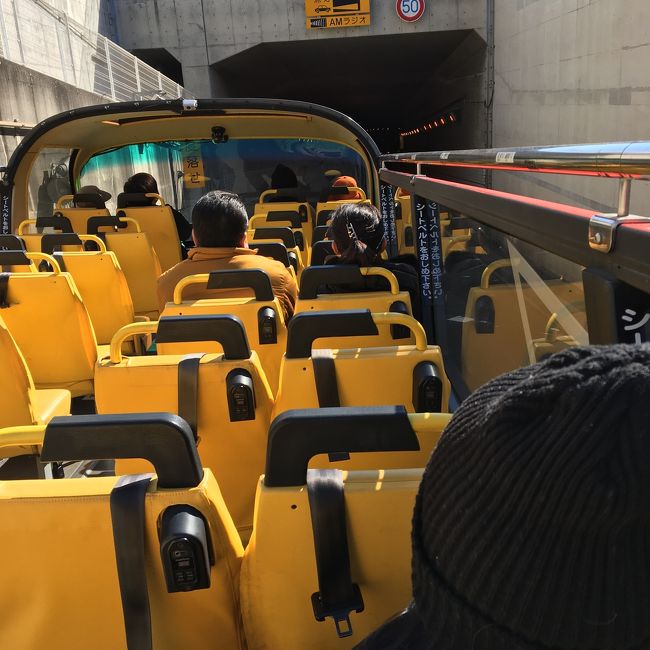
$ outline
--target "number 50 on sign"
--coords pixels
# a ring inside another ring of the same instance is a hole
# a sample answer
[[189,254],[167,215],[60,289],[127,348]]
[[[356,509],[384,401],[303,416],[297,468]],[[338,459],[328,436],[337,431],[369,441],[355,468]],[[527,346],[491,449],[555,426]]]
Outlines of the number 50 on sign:
[[407,22],[414,22],[421,18],[425,9],[425,0],[396,0],[396,11],[400,19],[401,19]]

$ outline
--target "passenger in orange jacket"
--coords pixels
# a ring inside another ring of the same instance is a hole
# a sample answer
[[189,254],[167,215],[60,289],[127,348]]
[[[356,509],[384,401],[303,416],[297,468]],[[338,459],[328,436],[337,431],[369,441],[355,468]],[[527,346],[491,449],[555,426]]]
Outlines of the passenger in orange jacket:
[[[211,191],[202,197],[195,205],[192,212],[192,237],[196,246],[188,252],[188,259],[184,260],[162,274],[158,280],[158,295],[161,312],[167,302],[172,300],[174,289],[179,281],[186,276],[220,270],[260,269],[266,272],[271,280],[272,288],[282,307],[286,321],[293,315],[297,294],[297,287],[294,277],[281,262],[264,257],[248,247],[247,237],[248,217],[243,203],[236,194],[223,191]],[[251,293],[249,289],[219,290],[208,290],[202,287],[189,285],[183,295],[188,299],[219,297],[237,297]]]

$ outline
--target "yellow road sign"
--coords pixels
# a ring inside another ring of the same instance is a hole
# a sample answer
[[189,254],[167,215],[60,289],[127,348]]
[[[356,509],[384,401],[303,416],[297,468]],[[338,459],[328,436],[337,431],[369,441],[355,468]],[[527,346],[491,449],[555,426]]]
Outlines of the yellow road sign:
[[370,8],[370,0],[305,0],[306,23],[307,29],[319,29],[369,26],[371,21]]

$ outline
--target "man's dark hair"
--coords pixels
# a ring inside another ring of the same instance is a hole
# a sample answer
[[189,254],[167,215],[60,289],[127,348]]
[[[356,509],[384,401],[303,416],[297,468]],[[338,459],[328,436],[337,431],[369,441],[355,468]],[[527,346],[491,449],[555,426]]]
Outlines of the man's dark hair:
[[248,223],[248,216],[244,205],[237,194],[219,190],[209,192],[199,199],[192,210],[192,225],[197,245],[203,247],[232,247],[237,246],[247,229]]
[[154,177],[151,174],[144,172],[133,174],[124,184],[124,193],[152,193],[159,194],[157,183]]

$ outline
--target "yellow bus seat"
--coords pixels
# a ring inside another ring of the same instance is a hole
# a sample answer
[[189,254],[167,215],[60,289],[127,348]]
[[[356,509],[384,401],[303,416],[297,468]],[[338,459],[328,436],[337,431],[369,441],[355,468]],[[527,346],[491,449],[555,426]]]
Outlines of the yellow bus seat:
[[[315,226],[326,225],[331,217],[332,212],[342,205],[350,203],[354,204],[359,203],[370,203],[363,189],[359,187],[338,186],[334,187],[331,186],[324,189],[320,195],[316,207],[316,221]],[[358,199],[340,199],[336,200],[331,197],[344,196],[351,192],[357,192]]]
[[68,389],[74,397],[93,394],[94,367],[97,357],[97,343],[89,316],[80,294],[69,273],[60,273],[56,261],[52,261],[58,268],[54,272],[36,273],[2,274],[0,302],[0,314],[24,356],[37,389],[51,388]]
[[0,235],[0,271],[7,273],[33,273],[38,272],[37,266],[34,262],[32,255],[25,250],[22,240],[15,235]]
[[28,219],[21,222],[18,226],[16,233],[23,242],[25,250],[29,252],[41,252],[41,236],[47,232],[52,233],[56,232],[65,233],[74,233],[70,219],[56,214],[51,217],[40,217],[36,219]]
[[300,214],[302,222],[312,224],[314,217],[314,210],[310,204],[306,201],[295,201],[297,188],[287,188],[285,189],[271,189],[263,191],[254,207],[253,214],[264,214],[274,211],[296,211]]
[[[76,416],[54,419],[40,435],[43,460],[64,461],[137,456],[149,457],[157,469],[157,478],[144,477],[146,493],[125,508],[135,517],[142,511],[143,533],[128,528],[129,539],[118,533],[126,527],[113,501],[124,488],[124,478],[104,477],[82,480],[74,479],[5,481],[0,484],[0,518],[3,538],[11,541],[11,561],[4,564],[3,575],[12,589],[3,589],[0,598],[4,621],[0,629],[0,648],[75,650],[89,647],[122,650],[128,649],[120,587],[127,571],[118,569],[116,548],[127,547],[130,558],[142,553],[142,565],[136,563],[127,576],[141,580],[146,592],[137,615],[150,617],[152,647],[157,650],[212,649],[216,638],[224,648],[245,649],[239,609],[239,576],[243,549],[212,472],[201,469],[187,424],[175,416],[157,413],[138,416]],[[197,567],[195,577],[184,568],[178,577],[173,571],[181,561],[173,559],[181,534],[170,535],[170,523],[187,536],[196,552],[190,557]],[[197,524],[194,530],[183,524],[181,519]],[[207,540],[199,545],[201,527]],[[0,456],[4,441],[0,433]]]
[[257,250],[260,255],[279,261],[296,277],[297,260],[295,254],[291,259],[285,245],[279,242],[260,242],[254,241],[249,244],[250,249]]
[[[73,231],[80,234],[87,234],[87,223],[89,218],[100,216],[108,216],[109,212],[105,205],[105,202],[98,193],[77,193],[73,195],[64,195],[59,198],[55,205],[55,214],[61,215],[69,220],[72,226]],[[86,206],[91,207],[79,207],[76,203],[82,203]]]
[[[299,299],[297,299],[295,314],[303,312],[361,309],[367,309],[374,313],[395,312],[412,315],[410,295],[407,291],[400,291],[397,280],[392,272],[380,267],[360,267],[352,265],[309,266],[301,276]],[[395,328],[382,323],[379,328],[379,334],[370,341],[363,337],[344,339],[333,337],[320,341],[315,347],[335,348],[376,347],[413,344],[415,340],[411,332],[400,327]],[[365,276],[382,276],[386,281],[389,291],[371,291],[355,293],[319,293],[323,287],[334,285],[338,287],[362,284]]]
[[[118,216],[130,218],[138,222],[141,230],[147,233],[149,240],[157,255],[163,272],[180,262],[182,258],[180,243],[171,207],[165,205],[164,200],[158,194],[130,194],[122,193],[117,196]],[[160,205],[151,205],[152,200],[160,201]]]
[[296,243],[294,234],[289,227],[284,226],[272,227],[263,226],[247,231],[247,237],[249,244],[256,243],[281,243],[286,247],[290,261],[294,268],[297,278],[299,279],[305,267],[303,260],[302,254]]
[[[379,407],[360,409],[347,408],[295,411],[284,414],[271,425],[265,475],[260,479],[257,490],[253,535],[246,549],[241,572],[241,598],[243,619],[249,650],[277,650],[285,648],[307,648],[311,650],[350,649],[411,600],[411,518],[423,469],[354,471],[350,472],[307,470],[309,458],[318,454],[368,451],[380,458],[383,453],[417,449],[420,439],[429,438],[433,447],[451,416],[440,414],[428,418],[425,414],[409,415],[400,407]],[[333,594],[330,586],[333,581],[342,586],[338,594]],[[337,558],[326,570],[327,558]]]
[[135,314],[139,316],[145,316],[153,320],[158,320],[159,306],[157,290],[157,281],[162,272],[158,256],[149,239],[147,233],[118,231],[105,233],[104,237],[108,250],[114,253],[123,272],[131,295]]
[[317,243],[324,240],[327,240],[328,226],[324,225],[320,225],[313,228],[312,243],[312,248]]
[[[108,345],[116,331],[135,320],[135,314],[129,288],[124,274],[114,253],[107,251],[104,242],[98,238],[93,238],[99,247],[99,251],[67,252],[55,252],[54,257],[59,263],[62,269],[70,273],[81,296],[90,317],[98,344]],[[64,239],[69,236],[49,235],[53,239]],[[81,235],[82,240],[90,236]]]
[[303,262],[303,266],[307,266],[309,262],[309,254],[311,246],[311,229],[308,233],[303,228],[298,213],[284,212],[272,212],[266,215],[253,215],[249,221],[249,230],[255,231],[262,228],[289,228],[293,234],[295,243]]
[[[178,413],[192,424],[197,436],[199,453],[204,467],[210,467],[219,478],[220,487],[233,519],[244,540],[250,535],[256,482],[263,469],[273,398],[269,385],[256,353],[250,351],[242,323],[234,316],[215,315],[211,316],[171,317],[148,323],[137,323],[123,328],[113,339],[110,358],[99,359],[95,376],[97,412],[102,413],[138,412],[159,410]],[[218,341],[225,351],[221,354],[205,354],[198,363],[183,355],[165,355],[124,358],[119,348],[128,335],[157,332],[157,344],[199,341]],[[115,468],[117,473],[135,473],[143,471],[143,463],[134,461],[120,461]]]
[[[277,394],[282,357],[286,349],[287,339],[287,330],[279,300],[274,296],[269,276],[260,269],[214,271],[210,273],[188,276],[180,281],[175,289],[172,302],[167,303],[160,318],[171,316],[188,316],[218,314],[233,314],[242,321],[250,346],[257,354],[270,386],[273,395]],[[182,295],[184,288],[192,284],[203,284],[208,290],[223,289],[228,296],[235,290],[239,292],[248,290],[254,293],[253,297],[226,297],[222,298],[212,297],[204,299],[183,301]],[[202,343],[199,349],[196,343],[181,343],[167,344],[157,343],[158,354],[185,354],[197,352],[215,353],[221,351],[221,346],[216,343],[207,344]]]
[[[495,260],[484,270],[479,287],[472,287],[468,295],[464,320],[462,326],[461,351],[461,372],[469,389],[474,390],[491,378],[519,367],[528,357],[526,336],[519,303],[517,288],[514,284],[490,284],[490,277],[496,269],[510,267],[510,260]],[[530,285],[522,283],[521,294],[532,341],[546,338],[546,329],[551,313]],[[584,312],[582,282],[566,282],[562,280],[549,280],[544,283],[564,305],[578,301],[582,307],[577,310]]]
[[310,264],[313,266],[320,266],[324,265],[327,258],[335,254],[333,250],[333,242],[329,240],[322,240],[313,244],[311,253]]
[[46,424],[53,416],[69,414],[71,400],[70,391],[62,389],[48,389],[36,390],[31,374],[24,358],[11,334],[2,319],[0,311],[0,357],[3,361],[2,370],[0,374],[0,428],[41,424]]
[[[266,224],[270,226],[279,225],[285,225],[296,230],[303,231],[307,237],[307,242],[311,242],[311,237],[313,230],[313,225],[306,215],[306,211],[299,209],[280,208],[275,205],[272,209],[262,212],[254,212],[251,218],[259,221],[260,225]],[[254,228],[253,223],[249,227]]]
[[[367,311],[305,313],[295,316],[289,324],[287,351],[282,364],[280,386],[273,411],[273,418],[291,409],[344,406],[362,407],[400,404],[409,412],[447,412],[450,393],[450,384],[446,376],[441,352],[438,346],[427,346],[426,336],[421,324],[411,317],[401,314],[372,314]],[[376,334],[380,323],[398,324],[414,331],[416,345],[390,347],[323,350],[312,350],[314,341],[331,333],[343,338],[347,335]],[[422,445],[419,454],[386,456],[382,468],[387,469],[425,465],[432,450],[430,446]],[[341,469],[366,469],[375,467],[373,457],[342,462]]]

